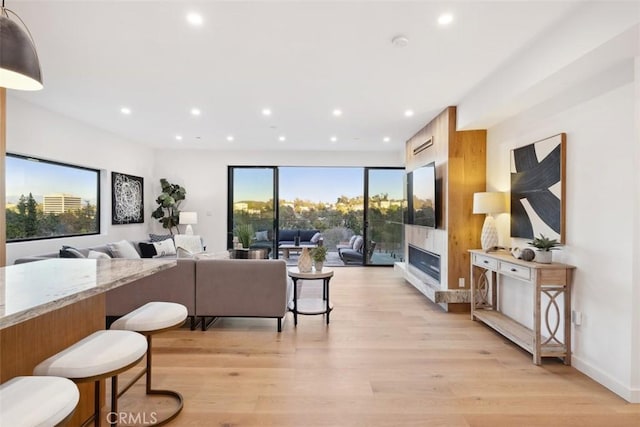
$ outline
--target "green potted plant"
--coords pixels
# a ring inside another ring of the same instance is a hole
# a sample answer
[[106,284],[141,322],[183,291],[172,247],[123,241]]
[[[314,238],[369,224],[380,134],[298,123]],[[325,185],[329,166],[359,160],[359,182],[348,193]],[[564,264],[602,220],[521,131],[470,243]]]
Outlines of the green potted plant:
[[528,244],[536,248],[537,252],[535,257],[535,261],[541,263],[547,263],[547,264],[552,262],[552,250],[556,250],[559,249],[560,243],[555,239],[550,239],[542,234],[540,236],[533,239],[533,241],[528,242]]
[[323,267],[324,262],[326,259],[327,251],[327,247],[323,246],[317,246],[311,250],[311,256],[314,262],[314,267],[317,272],[321,272]]
[[170,234],[173,234],[173,228],[175,227],[178,233],[179,215],[179,206],[186,197],[186,192],[185,188],[177,184],[172,184],[163,177],[160,181],[162,190],[161,194],[157,197],[156,201],[159,205],[156,210],[152,213],[152,217],[158,220],[164,228],[169,230]]
[[235,234],[238,238],[239,242],[242,244],[243,248],[249,248],[254,234],[253,228],[251,224],[238,224],[236,227]]

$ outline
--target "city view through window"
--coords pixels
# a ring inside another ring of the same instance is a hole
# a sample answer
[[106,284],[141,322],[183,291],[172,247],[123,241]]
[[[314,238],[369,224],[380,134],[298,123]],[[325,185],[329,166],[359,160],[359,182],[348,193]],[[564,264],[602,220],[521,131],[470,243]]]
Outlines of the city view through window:
[[98,205],[99,183],[99,171],[9,154],[6,156],[6,236],[7,242],[99,233],[99,212]]
[[[262,243],[268,245],[275,251],[278,247],[273,240],[273,225],[277,219],[278,230],[319,230],[329,251],[337,251],[336,245],[346,242],[354,235],[363,235],[369,244],[375,241],[375,250],[372,262],[393,263],[402,253],[403,185],[404,170],[400,169],[368,169],[368,200],[365,200],[365,168],[299,167],[279,167],[278,172],[278,218],[275,218],[274,189],[274,178],[275,168],[235,168],[233,176],[233,229],[249,225],[254,234],[252,244],[258,238],[267,240]],[[367,211],[367,226],[365,231],[365,207]]]

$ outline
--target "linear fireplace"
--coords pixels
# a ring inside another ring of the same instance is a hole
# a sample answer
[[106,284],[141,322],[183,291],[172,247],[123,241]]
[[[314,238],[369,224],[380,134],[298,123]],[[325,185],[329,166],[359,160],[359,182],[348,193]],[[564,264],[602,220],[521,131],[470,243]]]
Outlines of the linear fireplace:
[[435,280],[440,284],[440,255],[436,254],[413,245],[409,244],[408,247],[408,258],[409,264]]

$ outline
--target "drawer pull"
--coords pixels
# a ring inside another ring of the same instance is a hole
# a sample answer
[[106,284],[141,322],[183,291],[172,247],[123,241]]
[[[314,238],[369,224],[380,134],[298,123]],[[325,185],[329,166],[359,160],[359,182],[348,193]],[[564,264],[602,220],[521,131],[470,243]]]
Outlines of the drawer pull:
[[513,268],[511,268],[510,271],[513,272],[517,272],[517,269]]
[[483,263],[488,264],[489,262],[490,261],[484,260]]

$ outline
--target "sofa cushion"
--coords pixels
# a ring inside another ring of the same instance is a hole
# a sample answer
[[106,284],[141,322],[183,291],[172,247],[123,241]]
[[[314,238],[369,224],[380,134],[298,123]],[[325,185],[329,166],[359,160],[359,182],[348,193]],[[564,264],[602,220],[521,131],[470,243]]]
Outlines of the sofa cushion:
[[90,250],[87,256],[87,258],[92,259],[111,259],[111,257],[107,254],[106,253],[92,250]]
[[318,230],[299,230],[300,240],[306,242],[310,242],[314,235],[320,231]]
[[268,231],[264,230],[265,231],[259,231],[255,233],[255,240],[258,241],[267,241],[269,240]]
[[62,247],[59,252],[59,257],[62,258],[86,258],[86,256],[76,248],[69,246],[62,246]]
[[140,259],[140,255],[129,241],[125,240],[120,241],[107,244],[114,258]]
[[362,251],[364,240],[362,236],[357,236],[353,244],[353,250],[360,252]]
[[320,241],[321,235],[322,234],[318,232],[314,234],[310,240],[310,242],[316,244]]
[[159,242],[153,242],[157,253],[156,257],[161,257],[171,255],[176,255],[176,249],[174,243],[172,239],[166,239]]
[[298,230],[280,230],[279,233],[279,237],[278,237],[280,242],[287,241],[291,241],[292,243],[295,239],[295,237],[299,236],[299,234]]
[[168,239],[173,239],[173,236],[170,234],[161,234],[163,235],[157,234],[149,234],[150,241],[153,242],[159,242]]
[[148,242],[139,242],[138,245],[140,249],[141,257],[142,258],[152,258],[157,255],[156,247],[155,247],[154,243]]

